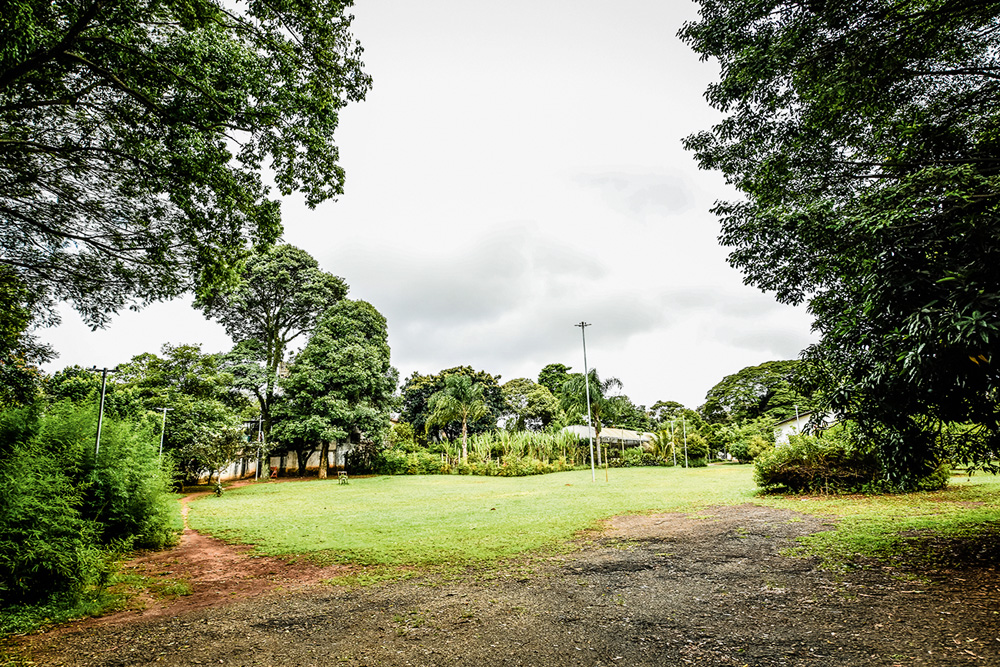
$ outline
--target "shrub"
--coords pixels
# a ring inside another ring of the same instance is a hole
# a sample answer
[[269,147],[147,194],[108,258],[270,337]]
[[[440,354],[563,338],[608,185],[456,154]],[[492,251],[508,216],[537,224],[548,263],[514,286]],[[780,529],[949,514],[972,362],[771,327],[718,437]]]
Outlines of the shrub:
[[66,593],[75,598],[82,594],[86,587],[99,581],[104,573],[103,556],[98,544],[98,525],[81,517],[82,491],[71,484],[54,457],[27,444],[15,447],[1,462],[0,485],[0,603],[4,605],[44,602],[58,593]]
[[390,475],[405,474],[407,453],[398,449],[393,448],[384,450],[378,453],[375,460],[374,469],[377,474]]
[[773,422],[765,417],[729,425],[720,428],[718,434],[719,439],[725,444],[725,450],[741,463],[750,463],[758,456],[774,447],[774,431]]
[[[888,482],[883,467],[874,451],[855,442],[848,428],[839,424],[820,436],[791,435],[787,445],[778,446],[758,457],[754,463],[754,480],[763,491],[805,493],[836,493],[851,492],[880,493],[894,490]],[[917,483],[920,490],[934,490],[944,488],[950,476],[950,467],[942,465]]]
[[703,467],[707,466],[709,456],[710,452],[708,443],[706,439],[697,433],[693,433],[687,435],[686,453],[687,451],[687,463],[688,467]]
[[166,491],[168,478],[157,457],[158,439],[151,425],[141,425],[104,418],[100,452],[95,462],[96,407],[81,408],[66,402],[53,405],[44,413],[31,407],[0,412],[0,606],[23,603],[42,604],[58,598],[62,606],[76,604],[88,587],[105,582],[108,562],[123,549],[135,546],[160,547],[172,539],[170,501]]
[[625,449],[623,457],[612,459],[610,463],[611,467],[632,467],[655,466],[667,466],[672,465],[672,461],[661,458],[652,452],[643,449],[639,447],[635,447]]

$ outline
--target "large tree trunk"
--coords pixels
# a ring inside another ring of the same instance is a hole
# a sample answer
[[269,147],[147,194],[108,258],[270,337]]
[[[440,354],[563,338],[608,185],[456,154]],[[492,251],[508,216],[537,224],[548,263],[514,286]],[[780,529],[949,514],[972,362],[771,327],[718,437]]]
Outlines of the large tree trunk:
[[259,475],[260,479],[270,479],[270,452],[268,447],[271,424],[270,407],[268,401],[264,398],[259,398],[259,404],[261,411],[260,419],[261,439],[258,443],[260,453],[258,465]]
[[314,450],[312,447],[308,449],[296,449],[296,455],[298,466],[297,475],[302,478],[306,473],[306,467],[309,457]]
[[327,479],[328,475],[328,466],[329,444],[328,442],[324,441],[321,446],[320,450],[320,454],[318,478],[321,479]]

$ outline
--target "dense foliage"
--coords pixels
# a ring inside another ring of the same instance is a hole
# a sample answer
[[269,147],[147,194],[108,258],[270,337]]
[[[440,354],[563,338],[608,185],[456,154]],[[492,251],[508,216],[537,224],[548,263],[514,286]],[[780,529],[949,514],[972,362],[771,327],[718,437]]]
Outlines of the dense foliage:
[[827,406],[857,422],[859,437],[876,448],[889,476],[900,487],[914,487],[943,457],[936,434],[948,423],[968,423],[962,462],[990,469],[1000,441],[998,349],[1000,345],[1000,78],[1000,2],[909,1],[883,0],[808,2],[793,0],[701,0],[701,18],[684,26],[679,35],[704,57],[719,60],[722,78],[707,90],[708,102],[728,115],[717,126],[685,140],[704,168],[721,170],[742,197],[715,205],[722,224],[721,242],[732,248],[730,262],[743,271],[747,282],[769,291],[788,304],[807,301],[821,339],[805,353]]
[[121,550],[137,547],[157,548],[171,540],[169,497],[166,492],[169,475],[157,452],[159,430],[154,422],[127,422],[106,415],[102,425],[100,450],[95,461],[96,406],[77,406],[65,400],[41,410],[39,406],[8,410],[0,413],[0,606],[5,610],[21,604],[40,604],[58,598],[62,607],[71,607],[83,599],[91,586],[102,583],[107,574],[110,559]]
[[698,409],[708,422],[720,423],[765,418],[779,421],[795,416],[797,412],[805,413],[812,410],[812,396],[801,392],[798,385],[802,382],[803,362],[795,360],[771,361],[745,368],[734,374],[727,376],[708,391],[705,403]]
[[115,376],[117,386],[110,395],[129,392],[139,397],[145,410],[168,411],[164,423],[163,446],[176,460],[181,473],[190,481],[196,481],[206,474],[210,478],[239,456],[244,448],[244,412],[250,407],[247,398],[235,389],[232,375],[224,369],[222,355],[201,353],[200,345],[166,345],[161,350],[161,355],[146,353],[137,356],[117,369]]
[[585,460],[585,452],[576,436],[564,433],[548,433],[533,431],[519,431],[497,430],[493,432],[474,435],[469,439],[467,456],[462,456],[461,444],[447,445],[433,452],[421,447],[392,447],[380,453],[375,470],[383,474],[455,474],[501,476],[521,476],[557,472],[570,469]]
[[525,378],[516,378],[501,385],[502,393],[508,410],[504,416],[505,428],[516,431],[529,430],[535,431],[544,430],[565,418],[557,399],[546,386]]
[[[390,410],[399,373],[391,365],[386,320],[373,306],[363,301],[342,300],[323,314],[304,349],[296,356],[287,376],[280,382],[285,392],[275,411],[276,421],[274,437],[291,449],[306,447],[311,451],[318,445],[320,449],[319,477],[326,478],[329,444],[366,441],[381,443],[388,434]],[[305,457],[299,456],[299,473],[305,472]]]
[[[881,492],[893,490],[886,471],[873,448],[860,445],[856,438],[851,437],[850,429],[843,426],[837,426],[820,435],[791,435],[788,442],[770,450],[754,459],[754,480],[763,491],[810,493]],[[947,463],[920,478],[914,486],[914,490],[937,490],[946,487],[951,472]]]
[[[268,167],[280,194],[302,191],[310,207],[342,192],[344,176],[333,139],[340,108],[363,98],[371,84],[360,63],[361,48],[350,34],[349,0],[319,0],[230,3],[217,0],[21,0],[5,3],[0,14],[0,174],[0,264],[18,275],[40,309],[51,313],[51,298],[71,300],[87,321],[101,327],[122,307],[232,282],[251,247],[271,244],[281,233],[279,202],[271,197],[262,172]],[[12,307],[4,293],[3,310]]]
[[[446,377],[456,374],[468,376],[472,382],[483,387],[483,399],[488,410],[481,418],[468,422],[467,427],[468,433],[478,433],[495,429],[497,422],[507,409],[499,382],[500,376],[495,376],[483,371],[477,371],[467,365],[443,370],[433,375],[424,375],[414,372],[404,382],[401,390],[402,398],[401,419],[412,425],[417,439],[422,442],[426,442],[428,435],[428,421],[432,411],[430,404],[430,397],[444,389]],[[443,432],[447,439],[459,438],[461,431],[461,421],[457,419],[440,426],[439,432]]]

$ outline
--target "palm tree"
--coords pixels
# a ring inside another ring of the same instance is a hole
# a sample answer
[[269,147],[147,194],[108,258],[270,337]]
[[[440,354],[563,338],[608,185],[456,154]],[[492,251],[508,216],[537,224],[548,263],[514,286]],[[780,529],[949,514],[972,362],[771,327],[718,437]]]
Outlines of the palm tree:
[[656,457],[665,461],[674,451],[673,435],[669,429],[662,428],[655,432],[650,442],[651,448],[651,453]]
[[478,420],[490,413],[483,397],[483,386],[478,383],[473,383],[471,378],[465,375],[454,374],[445,377],[445,388],[431,396],[427,404],[431,412],[426,425],[444,425],[454,421],[461,421],[462,437],[462,450],[461,457],[463,464],[467,459],[467,422]]
[[[606,396],[612,389],[621,389],[623,385],[618,378],[610,377],[602,381],[595,367],[589,371],[590,412],[594,427],[597,450],[597,465],[601,464],[601,447],[600,435],[602,428],[602,419],[613,412],[613,407],[612,399]],[[582,413],[586,413],[587,407],[587,390],[586,381],[583,374],[574,374],[572,378],[564,384],[563,391],[569,409],[578,408]]]

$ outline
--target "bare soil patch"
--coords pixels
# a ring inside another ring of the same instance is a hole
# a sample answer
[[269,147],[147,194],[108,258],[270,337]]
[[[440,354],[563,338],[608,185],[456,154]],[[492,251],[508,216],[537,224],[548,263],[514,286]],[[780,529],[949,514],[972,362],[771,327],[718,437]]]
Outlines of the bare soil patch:
[[176,550],[141,557],[132,566],[186,574],[195,589],[194,595],[146,609],[75,623],[22,641],[23,651],[38,664],[86,666],[165,665],[662,665],[805,666],[1000,665],[1000,585],[995,558],[979,559],[959,569],[911,572],[882,566],[836,574],[818,569],[816,561],[786,555],[796,537],[833,528],[821,519],[782,510],[748,505],[705,509],[699,513],[620,517],[610,520],[603,532],[581,538],[576,551],[556,556],[526,558],[497,569],[473,569],[451,580],[438,576],[352,588],[318,583],[333,571],[259,557],[191,532]]

